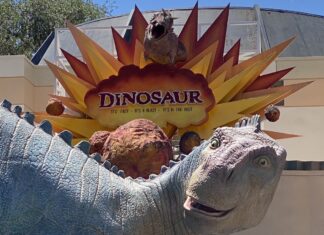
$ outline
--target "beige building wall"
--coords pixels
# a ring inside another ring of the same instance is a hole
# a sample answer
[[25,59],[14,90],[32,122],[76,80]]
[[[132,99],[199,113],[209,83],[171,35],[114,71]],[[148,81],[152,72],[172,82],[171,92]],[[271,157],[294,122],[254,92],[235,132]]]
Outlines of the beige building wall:
[[[266,122],[262,123],[264,129],[301,135],[297,138],[278,140],[288,150],[288,160],[319,161],[324,161],[324,86],[324,57],[306,57],[302,58],[280,58],[268,68],[267,73],[290,67],[296,68],[283,78],[286,85],[311,80],[315,82],[293,95],[285,99],[285,105],[280,107],[281,115],[280,120],[274,123]],[[261,224],[254,228],[237,234],[238,235],[274,235],[316,235],[323,234],[324,228],[324,171],[285,171],[282,177],[270,208]],[[26,111],[44,111],[48,98],[48,94],[54,93],[55,78],[49,69],[45,66],[35,66],[23,56],[0,56],[0,100],[6,98],[14,104],[22,105]]]
[[275,131],[300,135],[300,137],[280,140],[277,141],[286,148],[288,153],[287,160],[318,161],[324,161],[324,151],[323,147],[324,141],[324,127],[323,123],[324,117],[324,57],[302,57],[298,58],[278,58],[276,62],[276,70],[279,70],[291,67],[296,67],[283,78],[284,84],[287,85],[309,81],[314,81],[311,84],[303,88],[285,99],[284,106],[280,107],[281,115],[279,120],[275,123],[267,122],[263,123],[265,129]]
[[284,84],[287,85],[308,81],[313,81],[313,83],[294,94],[293,94],[285,99],[285,106],[291,107],[292,106],[302,107],[307,106],[324,106],[324,57],[301,57],[297,58],[281,58],[277,59],[276,64],[276,70],[284,69],[290,67],[296,67],[284,77]]
[[0,56],[0,100],[7,99],[14,105],[21,105],[24,111],[40,112],[45,110],[46,105],[49,98],[48,94],[53,94],[54,90],[55,78],[47,66],[35,66],[24,56],[17,55],[19,56]]
[[313,161],[324,161],[324,123],[323,125],[324,117],[324,106],[317,106],[313,107],[279,107],[281,113],[279,121],[273,123],[269,122],[264,122],[263,125],[264,129],[268,130],[300,135],[300,137],[289,138],[287,139],[278,140],[278,142],[286,148],[287,152],[287,159],[290,160]]
[[236,235],[320,235],[324,234],[324,205],[323,201],[324,195],[324,171],[284,171],[279,183],[276,193],[267,213],[263,221],[257,227],[234,234]]

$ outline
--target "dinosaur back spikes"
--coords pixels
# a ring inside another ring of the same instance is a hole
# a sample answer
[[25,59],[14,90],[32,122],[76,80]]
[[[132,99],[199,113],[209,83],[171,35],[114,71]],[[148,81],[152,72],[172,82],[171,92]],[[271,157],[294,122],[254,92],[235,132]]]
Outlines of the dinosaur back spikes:
[[[160,173],[161,174],[165,173],[167,170],[171,168],[177,164],[179,163],[176,161],[170,160],[169,163],[169,167],[168,167],[164,165],[161,166]],[[182,154],[181,154],[180,156],[180,160],[182,160],[187,156]]]
[[103,164],[104,167],[108,170],[112,169],[111,168],[111,164],[107,159]]
[[245,127],[249,126],[254,127],[256,128],[256,132],[260,131],[261,129],[261,120],[260,115],[253,115],[252,117],[248,118],[243,118],[238,121],[235,125],[235,127],[239,128],[241,127]]
[[84,153],[88,155],[90,150],[90,143],[87,141],[80,141],[75,147],[79,149]]
[[161,167],[160,173],[163,173],[168,170],[168,167],[164,165],[162,166]]
[[119,170],[117,173],[117,175],[118,175],[123,178],[125,178],[125,172],[123,170]]
[[160,170],[160,174],[163,174],[164,173],[171,168],[176,165],[181,161],[185,159],[188,156],[185,154],[180,154],[178,158],[178,159],[179,161],[176,161],[172,160],[169,161],[169,166],[162,165]]
[[71,132],[66,130],[65,130],[61,132],[57,135],[61,138],[69,145],[73,144],[72,143],[72,140],[73,136]]
[[17,115],[19,118],[22,112],[22,110],[21,106],[15,106],[13,112],[17,114]]
[[34,125],[34,122],[35,118],[34,114],[30,113],[31,112],[26,112],[23,117],[29,124]]
[[[90,157],[95,160],[99,163],[101,162],[101,155],[98,153],[93,153],[93,155],[92,153]],[[105,163],[101,164],[105,166],[105,168],[107,168],[105,165]],[[105,162],[109,162],[109,163],[111,162],[107,161]]]
[[114,173],[117,174],[118,170],[118,167],[115,165],[113,165],[110,170]]
[[171,168],[178,163],[178,162],[171,160],[169,162],[169,167]]
[[[121,178],[125,178],[125,172],[123,170],[119,170],[117,166],[116,165],[112,165],[108,160],[104,160],[106,161],[101,165],[103,166],[108,170],[117,175],[121,177]],[[95,153],[90,156],[98,162],[102,161],[101,160],[101,155],[97,153]]]
[[185,159],[187,155],[183,154],[180,154],[180,160],[184,160]]
[[134,180],[140,181],[141,182],[146,180],[142,177],[138,177]]
[[150,180],[152,180],[156,178],[158,176],[155,174],[150,174],[149,177]]
[[46,120],[45,120],[41,122],[38,127],[44,131],[46,133],[52,135],[52,126],[50,122]]
[[8,100],[4,99],[1,104],[1,106],[9,110],[10,112],[11,110],[11,104]]

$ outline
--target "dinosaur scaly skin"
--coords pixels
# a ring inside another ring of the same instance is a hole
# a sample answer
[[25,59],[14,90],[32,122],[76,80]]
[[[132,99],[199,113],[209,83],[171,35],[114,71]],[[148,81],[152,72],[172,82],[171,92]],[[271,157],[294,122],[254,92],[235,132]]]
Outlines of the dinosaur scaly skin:
[[285,161],[285,150],[260,131],[257,117],[242,121],[241,127],[225,127],[216,129],[212,137],[193,150],[189,156],[181,156],[182,160],[178,163],[170,161],[169,167],[162,166],[160,176],[146,180],[123,178],[121,173],[115,166],[109,170],[95,160],[98,156],[89,157],[86,153],[89,148],[88,142],[82,142],[74,148],[70,147],[72,135],[67,131],[51,136],[52,131],[49,122],[45,121],[36,127],[29,123],[33,123],[33,116],[27,112],[23,118],[19,118],[21,109],[17,108],[12,113],[9,101],[4,101],[0,110],[0,234],[156,234],[227,234],[256,225],[263,217],[271,201]]

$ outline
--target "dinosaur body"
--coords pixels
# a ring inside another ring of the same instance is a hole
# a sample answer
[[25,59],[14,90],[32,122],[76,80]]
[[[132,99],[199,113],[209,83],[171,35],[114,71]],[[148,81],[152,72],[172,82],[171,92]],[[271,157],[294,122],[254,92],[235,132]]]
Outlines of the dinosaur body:
[[0,234],[177,234],[227,234],[256,225],[263,217],[271,201],[285,161],[285,150],[260,131],[255,117],[240,127],[233,128],[227,127],[217,129],[211,138],[203,143],[187,156],[182,156],[179,163],[171,161],[169,167],[163,166],[158,177],[151,176],[149,180],[134,179],[121,177],[121,172],[113,166],[109,171],[105,166],[110,168],[109,164],[99,165],[96,160],[97,156],[88,156],[89,144],[83,141],[73,149],[70,145],[72,135],[67,131],[51,136],[52,131],[49,122],[45,121],[36,127],[30,124],[33,120],[32,115],[27,113],[24,118],[20,118],[19,108],[10,113],[10,102],[4,101],[0,110]]
[[158,13],[154,14],[149,24],[146,29],[145,34],[144,41],[145,57],[151,59],[155,62],[163,64],[173,64],[179,61],[184,61],[186,58],[186,50],[184,46],[178,39],[177,35],[173,31],[173,18],[170,13],[162,9],[162,11]]

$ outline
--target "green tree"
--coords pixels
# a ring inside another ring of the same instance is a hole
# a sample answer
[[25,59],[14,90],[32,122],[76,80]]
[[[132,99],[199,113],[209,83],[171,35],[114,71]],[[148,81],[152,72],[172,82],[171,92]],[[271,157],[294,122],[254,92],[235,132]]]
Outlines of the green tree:
[[0,0],[0,55],[7,55],[24,54],[29,57],[37,50],[49,34],[57,27],[64,27],[66,20],[76,24],[110,15],[114,7],[114,1],[106,1],[103,5],[94,4],[92,0]]

